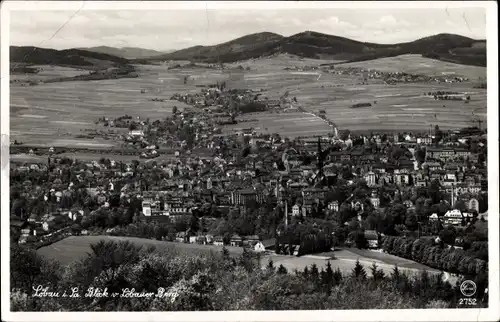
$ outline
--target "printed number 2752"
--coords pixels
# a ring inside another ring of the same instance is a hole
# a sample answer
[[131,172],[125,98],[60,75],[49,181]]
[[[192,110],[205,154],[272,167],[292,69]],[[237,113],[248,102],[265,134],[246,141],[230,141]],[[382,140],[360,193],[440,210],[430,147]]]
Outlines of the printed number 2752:
[[471,298],[460,298],[459,301],[459,305],[476,306],[477,304],[477,299]]

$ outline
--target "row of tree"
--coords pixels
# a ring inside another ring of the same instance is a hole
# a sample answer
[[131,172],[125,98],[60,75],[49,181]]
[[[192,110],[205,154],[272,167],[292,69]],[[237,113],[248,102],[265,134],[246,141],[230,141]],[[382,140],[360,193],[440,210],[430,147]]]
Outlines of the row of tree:
[[488,262],[483,259],[477,258],[475,254],[476,248],[466,251],[460,248],[448,247],[443,243],[438,244],[432,239],[419,239],[388,236],[384,236],[382,240],[382,249],[387,253],[415,261],[434,268],[457,274],[462,274],[468,276],[488,276]]

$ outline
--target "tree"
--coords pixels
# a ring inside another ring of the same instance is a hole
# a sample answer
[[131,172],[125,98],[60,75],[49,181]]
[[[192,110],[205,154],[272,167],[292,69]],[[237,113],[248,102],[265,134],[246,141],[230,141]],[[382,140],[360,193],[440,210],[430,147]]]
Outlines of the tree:
[[314,262],[311,266],[310,273],[311,278],[313,282],[317,282],[319,279],[319,270],[316,264]]
[[269,261],[267,267],[268,270],[274,272],[275,268],[274,265],[274,261],[273,263],[272,259],[269,259]]
[[338,284],[341,282],[342,278],[343,277],[341,272],[339,268],[337,267],[338,268],[334,271],[333,275],[333,279],[337,285]]
[[407,215],[405,222],[405,226],[406,226],[408,230],[413,231],[417,230],[418,226],[418,220],[414,210]]
[[455,240],[457,235],[456,229],[452,226],[447,226],[449,227],[445,227],[439,234],[439,237],[442,241],[446,243],[446,244],[453,245],[455,244]]
[[323,283],[327,289],[330,289],[334,282],[334,274],[330,261],[327,261],[327,263],[324,275],[323,276]]
[[358,259],[355,264],[355,266],[352,270],[351,276],[352,278],[361,279],[366,279],[367,275],[365,270],[363,266],[360,264],[359,259]]
[[467,208],[464,201],[463,200],[459,200],[454,204],[454,208],[460,210],[462,212],[466,211],[467,209]]
[[31,295],[35,281],[39,278],[42,272],[41,269],[43,259],[33,250],[21,247],[16,245],[11,247],[11,252],[10,256],[11,258],[10,264],[11,264],[10,270],[11,274],[11,288],[19,288],[29,295]]
[[379,281],[384,279],[385,275],[382,269],[378,269],[378,267],[374,261],[372,265],[370,268],[373,280],[375,281]]
[[363,231],[359,230],[358,229],[355,233],[354,240],[355,244],[358,249],[364,249],[368,248],[368,242]]
[[286,275],[288,272],[286,268],[281,264],[280,265],[278,268],[277,273],[279,274]]

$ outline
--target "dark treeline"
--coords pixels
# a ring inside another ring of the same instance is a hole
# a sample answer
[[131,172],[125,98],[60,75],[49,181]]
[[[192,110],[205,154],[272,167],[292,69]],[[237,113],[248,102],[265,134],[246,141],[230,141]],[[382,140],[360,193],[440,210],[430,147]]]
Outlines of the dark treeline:
[[486,242],[474,242],[465,249],[450,247],[446,246],[443,242],[436,244],[433,239],[421,239],[387,236],[382,239],[382,249],[386,252],[401,257],[413,260],[428,266],[434,268],[456,274],[461,274],[468,278],[475,279],[479,286],[484,288],[487,284],[488,276],[488,246]]

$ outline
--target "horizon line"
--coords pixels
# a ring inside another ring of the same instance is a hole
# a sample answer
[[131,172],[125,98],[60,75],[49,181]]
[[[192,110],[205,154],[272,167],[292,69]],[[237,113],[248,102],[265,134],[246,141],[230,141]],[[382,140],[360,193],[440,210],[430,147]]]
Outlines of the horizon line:
[[302,33],[311,32],[336,37],[347,39],[358,42],[363,43],[369,43],[381,45],[391,45],[407,43],[412,42],[434,36],[443,35],[452,35],[459,36],[471,39],[480,42],[485,42],[488,40],[486,38],[482,39],[478,39],[469,37],[458,33],[451,33],[443,32],[439,33],[431,34],[427,36],[417,38],[413,40],[404,41],[395,43],[383,43],[362,41],[342,36],[320,32],[312,30],[306,30],[301,32],[293,34],[289,36],[285,36],[274,32],[266,31],[251,33],[247,34],[221,42],[210,45],[194,45],[177,49],[162,49],[160,50],[142,47],[132,46],[117,47],[113,46],[106,45],[102,45],[86,47],[82,46],[59,49],[54,48],[50,47],[41,47],[34,45],[13,45],[9,44],[9,48],[12,47],[32,47],[46,49],[50,49],[60,51],[76,49],[83,50],[99,47],[105,47],[117,49],[132,48],[155,51],[160,53],[173,52],[183,50],[190,48],[199,46],[204,47],[216,46],[223,44],[248,36],[259,34],[268,33],[277,35],[286,38],[294,36]]

